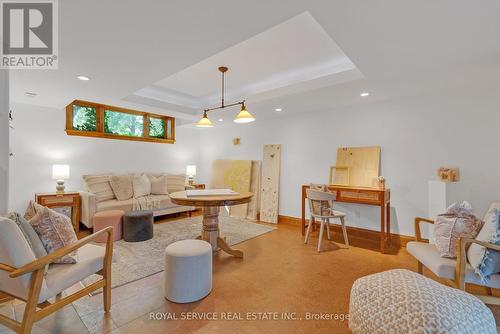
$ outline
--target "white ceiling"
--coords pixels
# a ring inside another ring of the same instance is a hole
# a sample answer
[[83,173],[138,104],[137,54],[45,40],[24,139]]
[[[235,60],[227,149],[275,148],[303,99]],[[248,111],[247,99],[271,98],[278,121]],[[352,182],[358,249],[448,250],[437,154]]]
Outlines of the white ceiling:
[[[392,99],[453,85],[459,80],[491,80],[491,69],[497,69],[500,62],[500,1],[484,0],[480,3],[467,0],[415,1],[407,0],[337,0],[325,1],[271,0],[265,1],[221,0],[205,1],[183,0],[119,0],[59,1],[60,28],[59,35],[60,58],[58,71],[36,70],[11,71],[11,101],[61,108],[76,98],[169,114],[189,122],[195,120],[193,98],[200,103],[217,98],[220,81],[216,67],[229,64],[230,70],[227,77],[228,94],[251,96],[249,106],[262,117],[282,117],[272,110],[277,106],[284,106],[289,112],[309,112],[368,102],[358,97],[361,91],[367,90],[372,93],[368,101]],[[355,63],[355,68],[346,71],[315,77],[312,70],[338,58]],[[151,88],[150,95],[140,96],[133,94],[145,88]],[[83,82],[75,79],[80,74],[91,77],[91,81]],[[290,76],[287,81],[284,74],[296,73],[305,68],[303,75]],[[36,98],[25,97],[26,90],[38,93]],[[288,34],[287,38],[277,38],[283,30]],[[254,45],[266,45],[263,49],[255,49]],[[164,93],[172,95],[165,100]]]
[[219,66],[228,66],[230,71],[226,73],[225,83],[226,100],[245,98],[249,99],[256,94],[270,91],[327,76],[331,76],[346,71],[355,70],[355,66],[332,39],[307,11],[294,17],[185,69],[157,82],[152,86],[147,87],[138,91],[134,95],[156,99],[162,101],[198,109],[209,106],[220,101],[221,94]]

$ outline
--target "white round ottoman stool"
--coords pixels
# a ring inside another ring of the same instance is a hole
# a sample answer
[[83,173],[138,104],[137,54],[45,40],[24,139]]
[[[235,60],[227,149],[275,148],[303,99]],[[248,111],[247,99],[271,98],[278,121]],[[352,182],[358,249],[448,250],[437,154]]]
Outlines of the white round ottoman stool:
[[181,240],[173,243],[166,247],[165,256],[164,294],[165,298],[173,302],[180,303],[187,303],[196,301],[201,299],[208,295],[212,288],[212,247],[208,242],[200,240]]

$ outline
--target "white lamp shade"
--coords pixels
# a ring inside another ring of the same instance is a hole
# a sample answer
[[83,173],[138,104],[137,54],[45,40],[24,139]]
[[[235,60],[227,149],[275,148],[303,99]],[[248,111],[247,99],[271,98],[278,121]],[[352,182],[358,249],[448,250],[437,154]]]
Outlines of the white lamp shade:
[[69,165],[53,165],[52,170],[52,178],[55,180],[64,180],[69,178],[70,174],[70,169]]
[[194,165],[187,165],[186,170],[186,175],[189,176],[196,176],[196,166]]

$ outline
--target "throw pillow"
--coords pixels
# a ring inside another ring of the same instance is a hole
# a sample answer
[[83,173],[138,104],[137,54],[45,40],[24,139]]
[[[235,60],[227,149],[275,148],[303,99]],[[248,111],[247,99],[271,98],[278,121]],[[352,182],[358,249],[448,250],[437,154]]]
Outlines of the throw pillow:
[[475,238],[479,232],[483,224],[484,223],[473,215],[471,210],[463,211],[459,211],[455,210],[456,206],[455,204],[450,206],[445,214],[438,215],[435,222],[434,232],[436,244],[436,247],[442,257],[455,258],[457,255],[457,240],[461,237]]
[[183,174],[175,175],[171,174],[167,174],[167,182],[168,194],[176,192],[183,191],[185,190],[186,176]]
[[[485,248],[484,254],[482,259],[475,272],[480,275],[483,281],[487,281],[491,275],[495,274],[500,273],[500,251],[495,250],[487,248]],[[494,219],[493,220],[496,226],[496,231],[492,238],[489,242],[496,245],[500,245],[500,210],[495,209]]]
[[16,223],[19,227],[25,238],[33,251],[36,258],[40,258],[47,255],[47,251],[46,251],[40,238],[36,232],[26,219],[18,213],[12,212],[6,217],[8,218]]
[[[70,219],[66,216],[48,208],[44,207],[44,209],[36,214],[29,222],[32,226],[40,238],[44,247],[49,254],[63,247],[73,244],[77,242],[77,238]],[[53,263],[76,263],[77,259],[77,253],[76,251],[55,260]]]
[[84,175],[83,177],[86,190],[96,195],[97,202],[101,202],[114,199],[116,198],[111,186],[109,179],[110,179],[111,175]]
[[[476,240],[488,242],[493,239],[493,238],[497,232],[497,227],[496,214],[497,208],[500,208],[499,203],[493,203],[488,210],[485,216],[484,221],[485,222],[482,228],[476,238]],[[486,248],[480,245],[476,244],[471,244],[468,250],[467,255],[468,260],[471,265],[476,270],[483,259]]]
[[135,198],[150,195],[151,193],[151,182],[148,177],[144,174],[140,174],[142,175],[134,175],[133,180],[133,188],[134,196]]
[[124,201],[132,198],[134,194],[133,190],[132,181],[130,175],[121,175],[117,176],[110,176],[110,184],[113,191],[116,197],[120,201]]
[[24,218],[29,221],[31,219],[40,211],[42,211],[44,207],[41,205],[33,201],[30,201],[24,215]]
[[167,176],[165,175],[158,176],[158,177],[150,175],[149,178],[151,182],[151,194],[156,195],[167,195],[169,194],[168,189]]

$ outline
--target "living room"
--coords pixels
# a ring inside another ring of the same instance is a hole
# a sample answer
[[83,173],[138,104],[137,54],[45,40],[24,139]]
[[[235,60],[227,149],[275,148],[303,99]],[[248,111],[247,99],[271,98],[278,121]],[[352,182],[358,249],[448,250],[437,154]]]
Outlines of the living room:
[[[496,332],[499,317],[500,259],[497,232],[500,227],[498,157],[494,138],[499,121],[500,27],[498,2],[443,1],[439,2],[393,1],[269,1],[261,4],[238,1],[192,2],[45,1],[52,6],[30,9],[50,21],[51,40],[33,24],[28,28],[32,40],[51,46],[51,60],[34,66],[24,62],[40,52],[16,50],[23,39],[3,31],[0,77],[0,210],[0,222],[0,333],[125,333],[143,330],[162,333],[379,332]],[[27,9],[15,1],[0,1],[10,33],[19,12]],[[45,230],[63,228],[62,247],[54,246]],[[26,258],[16,257],[19,245],[10,233],[27,245]],[[447,312],[424,312],[410,305],[429,305]],[[38,238],[46,255],[39,256],[30,238]],[[101,255],[86,263],[91,250]]]

